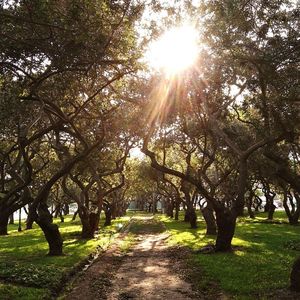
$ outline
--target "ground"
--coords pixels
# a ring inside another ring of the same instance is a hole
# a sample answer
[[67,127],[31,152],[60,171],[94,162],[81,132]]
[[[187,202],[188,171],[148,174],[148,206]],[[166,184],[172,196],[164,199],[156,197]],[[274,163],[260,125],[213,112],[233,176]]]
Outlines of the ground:
[[[128,212],[127,216],[113,221],[112,227],[103,227],[103,219],[101,229],[94,239],[84,240],[80,238],[81,225],[79,220],[71,221],[71,217],[65,217],[65,223],[54,220],[59,225],[64,241],[64,257],[47,257],[47,243],[40,229],[36,225],[33,230],[18,232],[17,225],[9,225],[9,236],[0,236],[0,300],[41,300],[56,299],[57,295],[63,299],[135,299],[194,299],[232,299],[236,300],[269,299],[300,299],[299,293],[292,293],[289,289],[289,278],[292,264],[296,257],[300,257],[300,226],[289,226],[284,212],[279,211],[274,214],[274,222],[266,221],[266,213],[257,213],[255,220],[245,217],[239,219],[233,241],[235,251],[228,253],[204,254],[198,250],[206,245],[215,241],[215,236],[206,236],[205,222],[199,213],[197,229],[191,229],[189,224],[183,221],[183,212],[180,213],[178,222],[159,213],[153,217],[142,212]],[[125,226],[126,230],[118,231]]]
[[130,250],[126,252],[122,251],[122,239],[120,239],[81,276],[76,279],[70,292],[65,298],[69,300],[74,299],[103,299],[114,300],[137,299],[174,299],[178,300],[201,299],[202,297],[193,290],[191,283],[184,280],[178,273],[174,272],[174,265],[178,265],[178,256],[176,262],[172,256],[172,248],[164,241],[168,238],[168,234],[164,229],[163,224],[157,221],[153,217],[146,216],[142,217],[133,218],[127,230],[124,234],[123,240],[127,234],[134,234]]

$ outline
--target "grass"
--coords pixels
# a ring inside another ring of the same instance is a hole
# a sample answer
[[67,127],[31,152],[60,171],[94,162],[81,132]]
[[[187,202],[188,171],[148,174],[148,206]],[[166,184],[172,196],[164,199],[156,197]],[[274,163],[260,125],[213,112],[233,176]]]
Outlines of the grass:
[[[222,289],[236,299],[251,299],[255,298],[264,299],[268,293],[275,289],[287,288],[289,284],[289,277],[292,263],[296,257],[300,255],[300,227],[286,224],[286,218],[284,212],[278,212],[274,214],[275,221],[282,222],[282,224],[271,224],[265,223],[266,215],[262,213],[254,220],[247,218],[240,219],[237,225],[235,236],[233,240],[233,245],[238,246],[238,250],[233,253],[201,254],[192,254],[190,264],[202,271],[201,280],[198,287],[203,290],[209,287],[209,282],[213,281],[218,283]],[[205,236],[205,226],[203,220],[199,218],[199,228],[195,229],[190,229],[188,224],[182,221],[183,216],[181,216],[181,221],[175,221],[164,216],[158,217],[163,221],[171,235],[168,242],[172,245],[179,245],[186,246],[193,250],[197,250],[209,243],[214,243],[214,236]]]
[[[164,227],[163,227],[161,222],[155,219],[144,219],[144,216],[141,216],[140,219],[138,215],[137,217],[134,217],[133,221],[130,225],[129,228],[129,232],[133,234],[137,234],[154,233],[160,233],[166,230],[165,229]],[[151,218],[151,215],[145,215],[148,217],[150,216]]]
[[37,300],[41,300],[46,298],[50,298],[50,294],[49,290],[45,289],[41,289],[29,287],[23,287],[17,286],[10,284],[1,284],[0,282],[0,299],[3,300],[30,300],[34,299]]
[[49,298],[50,292],[56,289],[65,275],[69,273],[74,267],[87,258],[90,254],[99,250],[105,250],[114,238],[117,237],[119,229],[129,220],[130,216],[126,216],[113,221],[111,226],[105,227],[101,226],[101,230],[96,238],[89,240],[80,239],[81,225],[79,220],[71,222],[71,217],[66,217],[64,223],[59,223],[59,220],[55,220],[59,225],[64,242],[64,256],[56,257],[50,257],[46,255],[48,251],[48,245],[40,229],[36,225],[32,230],[17,232],[17,225],[9,225],[9,236],[0,236],[0,278],[2,282],[0,286],[0,299],[42,299]]

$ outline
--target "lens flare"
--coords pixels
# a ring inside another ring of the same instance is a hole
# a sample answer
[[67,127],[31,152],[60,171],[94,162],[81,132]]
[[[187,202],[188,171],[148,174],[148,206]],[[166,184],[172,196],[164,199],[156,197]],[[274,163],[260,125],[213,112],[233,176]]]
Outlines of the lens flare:
[[157,70],[160,70],[164,72],[169,75],[175,75],[188,68],[194,63],[197,57],[198,53],[197,36],[197,32],[193,26],[187,25],[183,25],[185,26],[175,27],[167,31],[157,40],[152,43],[149,48],[146,58],[150,66]]

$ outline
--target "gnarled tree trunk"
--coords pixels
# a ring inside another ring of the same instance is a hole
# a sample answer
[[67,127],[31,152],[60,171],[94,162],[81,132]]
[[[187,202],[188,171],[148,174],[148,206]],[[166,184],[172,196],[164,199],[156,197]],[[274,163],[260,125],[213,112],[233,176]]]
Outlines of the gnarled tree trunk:
[[34,223],[35,209],[30,205],[29,204],[28,211],[26,222],[26,228],[24,229],[28,230],[32,229],[33,223]]
[[217,252],[224,252],[231,251],[232,249],[232,244],[231,246],[232,239],[234,235],[236,223],[236,214],[233,212],[225,208],[226,209],[220,209],[216,210],[217,233],[217,237],[216,241],[215,250]]
[[12,213],[9,217],[9,224],[13,225],[14,223],[14,214]]
[[48,243],[49,247],[49,251],[48,255],[52,256],[56,256],[63,255],[62,247],[63,245],[62,237],[61,236],[57,225],[52,223],[52,217],[49,211],[46,203],[42,202],[38,205],[38,212],[35,213],[35,222],[39,225],[43,232]]
[[201,211],[206,224],[206,235],[215,235],[217,234],[217,230],[216,221],[214,216],[214,212],[211,204],[207,202],[207,206],[203,208],[201,208]]
[[197,217],[195,209],[192,205],[190,206],[189,206],[186,212],[188,214],[189,218],[189,221],[192,229],[193,227],[193,229],[197,228]]

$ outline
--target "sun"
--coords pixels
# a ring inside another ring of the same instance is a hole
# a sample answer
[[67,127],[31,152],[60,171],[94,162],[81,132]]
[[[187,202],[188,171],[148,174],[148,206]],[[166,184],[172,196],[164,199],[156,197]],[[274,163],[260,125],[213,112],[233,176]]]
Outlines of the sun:
[[149,50],[146,56],[147,61],[150,66],[157,70],[160,70],[164,72],[168,75],[173,75],[177,74],[190,67],[195,61],[197,57],[198,53],[197,37],[198,35],[196,30],[193,26],[187,25],[176,27],[172,28],[167,31],[159,38],[150,45]]

